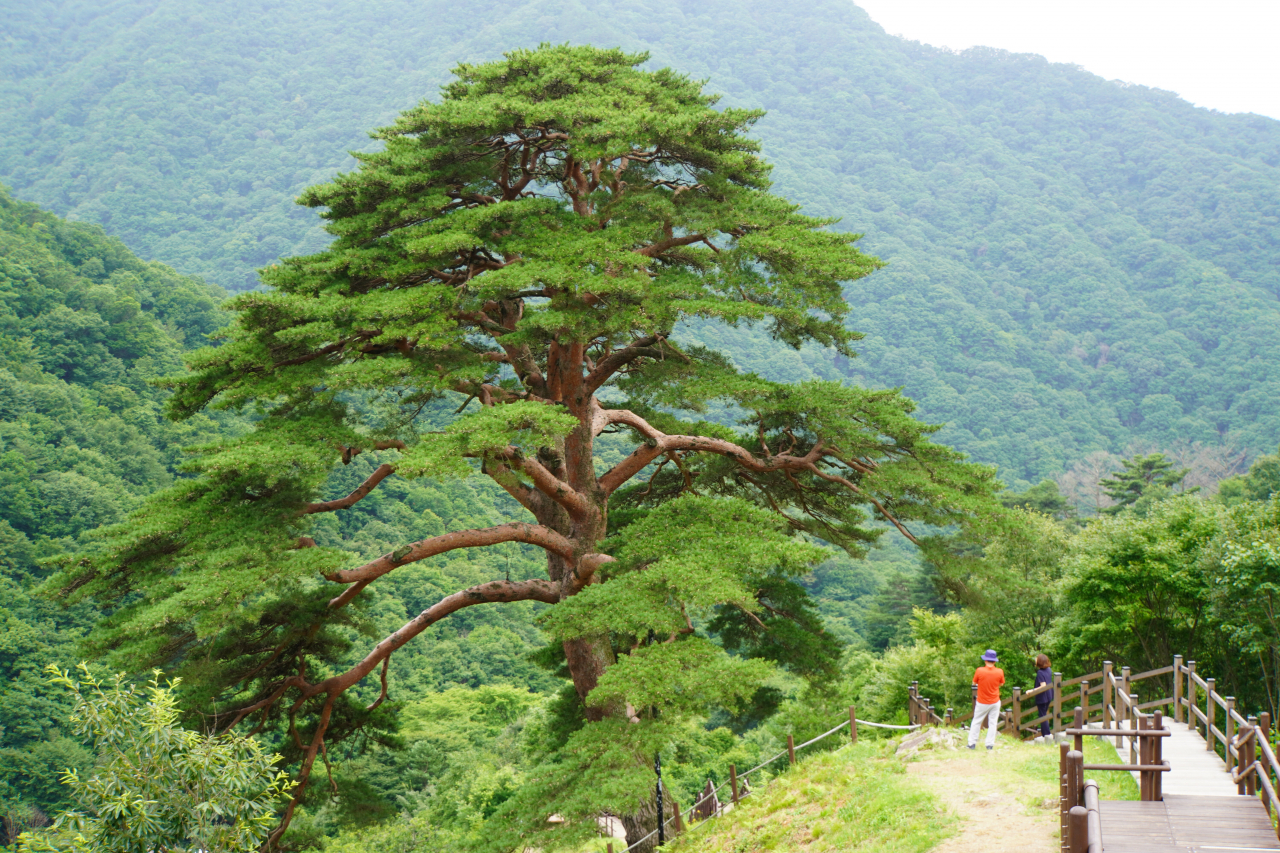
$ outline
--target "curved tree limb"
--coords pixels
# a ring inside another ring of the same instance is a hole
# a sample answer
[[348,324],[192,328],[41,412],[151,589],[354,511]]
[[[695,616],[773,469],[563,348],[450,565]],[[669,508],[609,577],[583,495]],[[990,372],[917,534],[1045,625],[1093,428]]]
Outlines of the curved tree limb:
[[388,573],[398,567],[446,552],[463,548],[481,547],[506,542],[520,542],[536,545],[568,559],[573,559],[574,545],[568,538],[547,527],[517,522],[493,527],[452,532],[418,541],[356,568],[338,571],[325,576],[330,580],[342,583],[366,583]]
[[383,479],[395,472],[395,466],[388,463],[383,463],[358,487],[345,497],[328,501],[311,503],[304,507],[300,514],[305,515],[333,511],[350,508],[369,494]]
[[652,335],[637,339],[627,346],[612,353],[601,359],[584,381],[584,386],[588,393],[594,393],[621,368],[635,359],[651,353],[651,348],[662,340],[660,336]]
[[538,491],[565,508],[574,518],[579,519],[594,511],[595,507],[585,496],[554,474],[536,459],[524,455],[513,445],[502,452],[493,455],[517,468],[530,477]]

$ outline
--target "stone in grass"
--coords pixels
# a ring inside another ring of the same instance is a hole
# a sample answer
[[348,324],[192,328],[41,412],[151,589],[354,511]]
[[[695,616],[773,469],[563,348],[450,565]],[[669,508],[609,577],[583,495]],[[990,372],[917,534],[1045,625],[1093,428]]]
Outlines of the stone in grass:
[[904,737],[895,750],[896,754],[901,757],[911,757],[924,750],[959,750],[963,744],[962,733],[955,731],[932,727],[918,730]]

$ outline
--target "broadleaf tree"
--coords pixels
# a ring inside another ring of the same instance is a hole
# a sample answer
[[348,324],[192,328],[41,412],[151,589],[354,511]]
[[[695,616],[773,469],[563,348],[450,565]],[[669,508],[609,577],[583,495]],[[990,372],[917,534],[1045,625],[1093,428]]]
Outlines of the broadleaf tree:
[[[389,656],[433,624],[462,608],[518,601],[543,602],[585,721],[532,784],[494,819],[515,834],[487,833],[492,844],[526,844],[535,832],[546,850],[592,828],[591,811],[622,814],[635,838],[647,832],[652,751],[681,714],[746,700],[768,674],[770,663],[802,645],[781,624],[817,625],[811,609],[770,605],[795,599],[795,579],[834,545],[859,555],[890,525],[906,535],[966,525],[992,506],[993,474],[936,442],[901,394],[820,381],[789,385],[742,372],[717,352],[680,341],[682,323],[762,324],[782,347],[822,346],[853,356],[844,288],[880,266],[842,233],[769,192],[769,167],[748,133],[760,111],[719,108],[701,84],[669,69],[646,70],[646,55],[575,46],[543,46],[485,64],[461,65],[436,102],[423,102],[374,134],[382,149],[356,155],[359,168],[304,193],[300,203],[321,209],[334,242],[324,252],[286,259],[261,272],[268,289],[239,296],[221,345],[198,352],[173,387],[171,413],[181,419],[211,406],[246,411],[257,417],[252,432],[201,450],[188,465],[193,476],[160,495],[55,578],[57,588],[112,608],[95,641],[136,665],[173,666],[226,726],[288,727],[302,791],[324,744],[379,721],[382,698],[363,708],[348,697],[353,684],[385,676]],[[392,477],[490,477],[523,509],[523,521],[432,535],[357,566],[306,536],[318,514],[346,512]],[[546,577],[486,582],[445,596],[346,665],[362,591],[399,568],[446,552],[515,542],[546,552]],[[329,473],[359,453],[380,454],[377,470],[350,494],[322,500]],[[606,466],[597,444],[605,433],[630,439],[630,454]],[[738,653],[731,657],[696,625],[714,624]],[[803,654],[830,657],[830,645],[817,642]]]

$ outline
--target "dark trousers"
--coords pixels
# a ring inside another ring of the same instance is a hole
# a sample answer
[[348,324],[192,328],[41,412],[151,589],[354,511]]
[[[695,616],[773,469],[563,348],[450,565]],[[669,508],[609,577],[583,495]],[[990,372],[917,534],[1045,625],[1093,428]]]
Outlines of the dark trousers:
[[[1051,721],[1046,719],[1040,723],[1040,731],[1042,735],[1048,737],[1051,733]],[[1045,717],[1049,711],[1049,703],[1041,704],[1037,703],[1037,717]]]

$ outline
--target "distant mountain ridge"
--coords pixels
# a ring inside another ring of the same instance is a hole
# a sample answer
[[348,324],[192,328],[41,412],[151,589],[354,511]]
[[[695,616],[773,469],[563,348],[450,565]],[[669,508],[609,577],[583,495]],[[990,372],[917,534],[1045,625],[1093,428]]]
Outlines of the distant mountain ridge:
[[1280,124],[1259,116],[1219,114],[1193,107],[1170,93],[1108,82],[1077,68],[984,48],[954,53],[890,37],[854,5],[826,0],[799,7],[773,0],[450,3],[234,0],[217,5],[149,0],[42,0],[13,11],[0,64],[0,179],[53,211],[99,222],[137,251],[235,289],[251,285],[253,268],[324,243],[313,214],[290,204],[299,189],[351,165],[344,150],[369,147],[364,133],[435,90],[455,62],[488,60],[514,47],[567,40],[650,50],[654,61],[703,78],[730,103],[769,109],[758,128],[779,190],[813,213],[840,216],[889,267],[850,288],[854,327],[868,334],[858,359],[847,363],[827,353],[777,351],[749,330],[689,329],[688,336],[714,339],[743,364],[779,378],[842,377],[873,385],[902,385],[928,419],[948,423],[942,437],[1020,483],[1058,474],[1092,451],[1122,452],[1132,445],[1227,444],[1255,456],[1280,444]]

